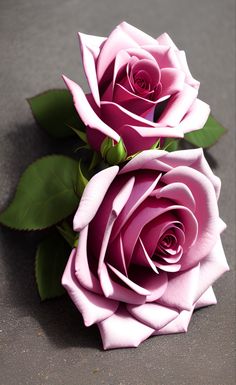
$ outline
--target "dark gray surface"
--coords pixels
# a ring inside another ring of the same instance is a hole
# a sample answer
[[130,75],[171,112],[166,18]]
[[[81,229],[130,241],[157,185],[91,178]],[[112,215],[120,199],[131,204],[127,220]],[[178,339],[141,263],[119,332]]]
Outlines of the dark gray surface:
[[202,82],[199,96],[211,105],[213,114],[229,129],[228,134],[208,153],[212,164],[216,163],[215,171],[223,183],[220,205],[221,216],[229,225],[223,237],[224,246],[231,270],[214,285],[219,305],[197,311],[194,315],[187,334],[150,338],[137,349],[125,349],[103,352],[97,327],[85,329],[79,314],[67,298],[40,303],[34,281],[34,257],[36,241],[34,236],[26,236],[0,227],[0,279],[1,317],[0,322],[1,356],[0,385],[70,385],[101,384],[124,385],[228,385],[235,384],[235,285],[234,281],[235,253],[235,79],[235,19],[234,0],[118,0],[69,0],[48,1],[32,0],[24,1],[0,0],[0,63],[1,67],[0,128],[0,208],[5,207],[13,193],[19,176],[26,166],[40,155],[56,151],[47,136],[36,127],[25,99],[49,88],[64,87],[59,74],[63,72],[85,87],[85,77],[82,70],[76,34],[78,30],[88,33],[106,36],[119,21],[126,20],[154,36],[166,31],[170,34],[178,45],[186,50],[190,67],[194,76]]

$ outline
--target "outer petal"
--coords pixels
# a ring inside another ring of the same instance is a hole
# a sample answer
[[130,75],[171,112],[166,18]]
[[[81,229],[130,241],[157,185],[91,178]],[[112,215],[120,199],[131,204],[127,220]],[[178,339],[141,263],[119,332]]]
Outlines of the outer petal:
[[192,310],[185,310],[181,311],[179,315],[172,321],[161,329],[157,330],[152,334],[154,335],[158,335],[169,334],[178,333],[187,332],[188,326],[191,319],[193,308],[192,309]]
[[182,91],[181,91],[177,93],[173,96],[170,99],[164,111],[158,121],[159,124],[162,125],[169,126],[173,127],[178,125],[193,103],[197,96],[197,90],[186,84]]
[[100,52],[101,45],[105,42],[106,38],[100,37],[79,33],[79,35],[83,64],[85,72],[91,91],[93,95],[94,99],[98,106],[100,105],[100,99],[98,85],[96,70],[96,60]]
[[196,99],[193,103],[191,107],[189,109],[187,113],[176,129],[183,131],[185,133],[197,130],[202,128],[205,124],[208,118],[210,112],[210,108],[209,105],[199,99]]
[[166,290],[161,298],[159,298],[157,302],[165,306],[182,310],[191,310],[195,302],[196,295],[198,287],[199,279],[200,265],[198,265],[193,268],[187,271],[180,273],[181,272],[169,274],[169,281]]
[[87,185],[83,193],[79,206],[75,215],[73,224],[75,231],[79,231],[87,225],[93,218],[98,210],[109,187],[112,182],[116,176],[119,170],[119,166],[114,166],[103,170],[93,176]]
[[131,315],[141,322],[152,328],[157,330],[160,329],[173,320],[179,315],[178,311],[155,303],[145,303],[147,304],[139,305],[127,305],[127,309]]
[[89,290],[98,294],[103,294],[100,283],[93,273],[91,271],[88,261],[87,249],[88,243],[88,226],[85,226],[80,232],[79,240],[75,258],[75,275],[78,280],[78,281],[84,288]]
[[165,32],[162,34],[156,39],[159,44],[161,45],[165,45],[173,48],[177,50],[178,50],[177,46],[175,44],[168,34]]
[[140,45],[144,45],[148,44],[157,45],[157,44],[156,40],[147,34],[135,27],[128,23],[124,21],[118,26],[122,29],[122,30],[126,32],[127,34],[128,35]]
[[114,315],[101,322],[98,325],[102,339],[104,349],[121,348],[132,347],[136,347],[143,341],[149,337],[154,331],[154,329],[149,327],[132,317],[128,311],[124,307],[119,307]]
[[214,292],[211,286],[202,294],[202,295],[197,301],[195,304],[194,309],[198,309],[199,308],[216,304],[217,302]]
[[118,142],[121,137],[111,128],[102,121],[95,112],[89,103],[85,95],[80,86],[71,80],[64,76],[62,76],[68,88],[72,94],[75,107],[77,111],[84,123],[86,125],[93,129],[97,130],[102,133],[106,136],[108,136]]
[[101,50],[98,58],[97,65],[97,72],[98,82],[100,82],[105,72],[109,66],[113,61],[120,50],[139,46],[139,44],[120,27],[122,26],[117,26],[111,33],[108,37]]
[[198,289],[195,297],[195,301],[199,299],[199,298],[208,288],[210,286],[224,273],[230,269],[226,260],[220,237],[218,239],[214,247],[207,257],[201,262],[200,267],[200,271]]
[[187,84],[191,85],[192,86],[197,89],[199,89],[200,83],[200,82],[193,78],[191,74],[187,63],[186,56],[185,52],[182,50],[177,50],[176,52],[176,56],[178,57],[180,64],[181,67],[184,72],[185,72],[186,76],[186,80]]
[[87,290],[80,285],[76,279],[74,272],[75,272],[75,249],[73,249],[69,259],[65,270],[62,279],[62,284],[65,288],[78,309],[81,313],[83,317],[85,325],[88,326],[101,321],[112,315],[116,310],[118,306],[118,302],[105,298],[92,292]]

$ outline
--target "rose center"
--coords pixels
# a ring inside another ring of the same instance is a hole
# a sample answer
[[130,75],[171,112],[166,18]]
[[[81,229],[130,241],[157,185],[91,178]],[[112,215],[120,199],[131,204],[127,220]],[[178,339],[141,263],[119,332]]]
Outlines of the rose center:
[[129,64],[128,76],[129,78],[129,83],[134,93],[143,97],[150,99],[155,99],[161,90],[161,86],[160,82],[161,74],[160,69],[156,62],[148,59],[141,59],[140,61],[137,57],[133,57]]

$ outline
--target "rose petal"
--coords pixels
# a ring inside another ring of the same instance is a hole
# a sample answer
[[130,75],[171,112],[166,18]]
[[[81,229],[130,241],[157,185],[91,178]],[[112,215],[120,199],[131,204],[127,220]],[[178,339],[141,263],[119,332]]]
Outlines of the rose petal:
[[132,92],[131,92],[125,88],[120,84],[116,84],[114,91],[113,102],[120,105],[127,110],[128,110],[136,114],[141,116],[143,115],[152,108],[154,108],[157,102],[157,101],[150,100]]
[[184,84],[185,75],[184,72],[174,68],[165,68],[161,69],[161,77],[162,91],[161,96],[170,95],[172,95],[183,90]]
[[175,95],[171,97],[164,111],[158,121],[159,124],[162,125],[174,127],[178,125],[193,103],[197,96],[197,90],[186,84],[185,85],[183,89],[183,90],[175,94]]
[[192,192],[196,203],[196,210],[194,214],[198,223],[198,237],[194,245],[182,256],[182,268],[187,269],[197,263],[210,252],[215,243],[218,227],[218,218],[219,218],[217,202],[215,196],[215,192],[212,184],[207,177],[198,171],[188,167],[180,166],[165,174],[162,179],[164,183],[169,184],[175,182],[180,182],[186,184]]
[[157,330],[162,328],[176,318],[180,314],[176,310],[162,306],[156,303],[148,303],[141,305],[127,305],[127,309],[131,315],[139,321],[143,323],[152,328]]
[[124,21],[118,26],[124,31],[141,46],[147,44],[152,44],[157,45],[157,44],[156,40],[144,32],[140,30],[132,25]]
[[137,47],[139,46],[137,42],[123,30],[121,24],[114,29],[108,37],[101,50],[97,62],[97,74],[98,82],[100,82],[105,72],[109,66],[115,58],[119,51],[122,50],[133,47]]
[[115,198],[113,202],[110,215],[108,219],[102,243],[99,257],[98,270],[98,275],[100,275],[100,271],[102,266],[104,262],[105,257],[108,243],[109,242],[112,229],[114,223],[116,219],[125,205],[129,198],[133,188],[135,180],[135,177],[131,177],[128,181],[119,192]]
[[118,143],[121,137],[111,128],[102,121],[95,112],[92,108],[80,86],[68,78],[64,76],[62,76],[68,88],[72,94],[75,107],[78,113],[83,121],[85,125],[89,126],[92,129],[97,130],[107,136],[113,139]]
[[162,328],[154,332],[153,335],[160,335],[178,333],[187,332],[189,323],[190,322],[193,310],[194,309],[190,310],[185,310],[181,311],[179,315],[172,321],[168,324]]
[[138,294],[145,296],[151,295],[150,294],[150,292],[144,288],[138,285],[130,279],[125,275],[121,273],[121,272],[111,265],[107,263],[107,265],[115,275],[129,287]]
[[120,283],[116,282],[111,278],[107,268],[106,264],[101,265],[100,276],[100,281],[105,297],[108,298],[120,301],[125,303],[138,304],[143,304],[146,300],[146,295],[142,295],[132,290],[126,286],[124,286],[124,282],[120,281]]
[[179,60],[176,54],[176,50],[171,47],[162,45],[156,46],[151,45],[153,46],[148,45],[150,46],[143,46],[143,49],[147,50],[155,59],[161,69],[164,68],[172,68],[180,70],[182,70]]
[[78,282],[74,274],[75,268],[74,264],[75,260],[75,248],[72,251],[65,270],[62,279],[62,285],[64,286],[74,303],[81,313],[83,317],[85,325],[88,326],[101,321],[109,317],[117,310],[118,306],[118,302],[105,298],[92,292],[87,290],[82,286]]
[[176,50],[178,50],[177,46],[175,44],[168,34],[166,32],[162,34],[156,39],[158,43],[158,44],[163,45],[164,45],[174,48]]
[[198,265],[186,271],[169,274],[168,279],[168,285],[164,293],[161,298],[159,298],[157,302],[165,306],[182,310],[191,310],[195,301],[196,295],[198,288],[200,272],[200,263]]
[[119,172],[119,174],[123,174],[137,170],[141,169],[144,170],[150,169],[151,170],[156,170],[160,172],[165,171],[165,172],[171,169],[173,167],[168,166],[168,162],[164,167],[164,169],[162,168],[158,169],[159,165],[156,161],[163,156],[167,156],[167,152],[160,150],[145,150],[147,151],[143,151],[136,156],[127,163]]
[[193,77],[191,74],[187,63],[185,51],[181,50],[177,50],[176,52],[176,56],[178,57],[180,64],[180,65],[182,69],[185,73],[186,74],[186,78],[187,84],[191,85],[192,86],[197,89],[199,89],[200,83],[200,82],[193,78]]
[[220,237],[219,236],[215,245],[207,257],[203,259],[200,265],[200,273],[199,280],[198,289],[195,296],[195,301],[197,301],[202,294],[206,291],[208,287],[212,285],[221,275],[227,271],[229,271],[229,267],[226,259],[222,244]]
[[195,200],[191,191],[186,184],[178,182],[176,182],[167,185],[153,192],[155,195],[157,199],[162,198],[167,198],[187,207],[192,211],[194,212],[196,207]]
[[129,265],[133,252],[135,246],[142,230],[147,223],[149,223],[154,219],[162,215],[162,214],[176,210],[178,210],[178,216],[180,217],[180,221],[184,224],[185,228],[185,234],[188,234],[188,238],[186,238],[186,244],[188,241],[188,247],[192,245],[196,240],[198,224],[195,217],[191,211],[187,207],[175,205],[170,205],[170,201],[162,199],[157,203],[154,199],[149,198],[144,201],[138,208],[133,216],[128,220],[124,229],[122,229],[122,237],[124,250],[127,266]]
[[196,99],[193,103],[180,123],[176,129],[179,129],[185,133],[197,130],[202,128],[205,124],[208,118],[210,112],[210,108],[209,105],[202,101],[198,99]]
[[100,284],[98,280],[91,271],[91,269],[88,262],[87,247],[88,237],[88,226],[85,226],[80,232],[77,250],[76,249],[75,262],[75,275],[81,285],[85,288],[91,291],[100,294],[103,294]]
[[139,237],[138,241],[135,247],[132,260],[132,263],[138,265],[142,266],[149,267],[157,274],[159,274],[159,273],[154,263],[148,254],[142,241],[140,237]]
[[151,302],[155,301],[161,297],[166,290],[168,285],[168,277],[166,272],[162,271],[157,275],[153,270],[147,268],[136,266],[132,268],[132,273],[135,279],[136,283],[150,292],[150,293],[146,298],[146,302]]
[[162,174],[156,176],[152,171],[151,173],[145,172],[147,173],[135,174],[135,183],[132,192],[129,199],[117,219],[113,229],[111,237],[111,241],[113,241],[124,225],[139,205],[146,199],[156,186]]
[[120,348],[131,347],[137,347],[140,343],[146,339],[152,334],[154,330],[146,325],[133,318],[130,314],[125,308],[120,306],[114,315],[99,323],[98,324],[99,329],[101,334],[104,349]]
[[196,309],[207,306],[216,304],[217,302],[214,292],[211,286],[201,295],[201,296],[197,301],[195,304],[194,309]]
[[119,133],[123,140],[125,144],[128,154],[132,155],[136,153],[147,149],[152,147],[157,141],[160,137],[168,138],[168,137],[172,138],[174,137],[183,138],[184,135],[181,129],[177,131],[176,128],[158,126],[158,123],[155,128],[151,126],[149,127],[144,126],[124,125],[119,128]]
[[122,106],[115,103],[114,102],[102,101],[101,104],[101,113],[104,120],[105,121],[119,133],[119,129],[124,125],[129,125],[127,124],[139,126],[155,127],[157,125],[153,122],[151,122],[138,115],[131,112],[122,107]]
[[98,106],[100,105],[100,100],[96,70],[96,60],[99,54],[101,45],[103,44],[106,38],[88,35],[87,34],[79,33],[80,44],[84,69],[90,88],[93,95],[94,99]]
[[79,231],[87,225],[93,218],[98,210],[105,195],[110,185],[116,176],[119,170],[119,166],[113,166],[108,168],[101,171],[93,176],[85,188],[78,208],[74,218],[73,225],[75,231]]

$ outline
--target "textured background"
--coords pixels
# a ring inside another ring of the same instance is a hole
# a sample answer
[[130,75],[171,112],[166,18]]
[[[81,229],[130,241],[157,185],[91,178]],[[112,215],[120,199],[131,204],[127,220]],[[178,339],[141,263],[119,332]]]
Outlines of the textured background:
[[62,144],[55,145],[35,124],[25,99],[49,88],[64,87],[59,74],[64,73],[86,87],[76,35],[77,31],[106,36],[119,21],[126,20],[155,37],[165,31],[171,35],[178,46],[186,50],[189,64],[193,75],[201,81],[200,97],[211,105],[213,114],[230,130],[218,144],[208,152],[208,158],[223,183],[220,205],[221,216],[229,225],[223,237],[224,246],[231,270],[214,285],[219,305],[197,311],[194,315],[187,334],[150,338],[137,349],[126,349],[103,352],[97,327],[85,328],[80,316],[68,298],[40,303],[34,280],[34,257],[36,242],[35,236],[16,233],[0,227],[0,298],[1,302],[0,341],[1,357],[0,384],[5,385],[82,385],[89,384],[136,385],[228,385],[235,384],[235,358],[234,353],[235,331],[235,287],[234,278],[235,256],[235,74],[235,19],[234,0],[93,0],[21,0],[0,0],[0,63],[1,67],[0,128],[0,208],[4,208],[13,194],[20,174],[29,163],[41,155],[60,151]]

